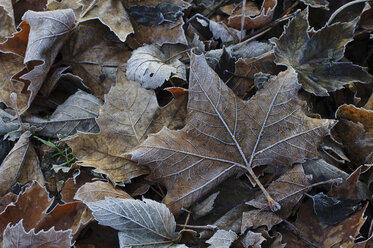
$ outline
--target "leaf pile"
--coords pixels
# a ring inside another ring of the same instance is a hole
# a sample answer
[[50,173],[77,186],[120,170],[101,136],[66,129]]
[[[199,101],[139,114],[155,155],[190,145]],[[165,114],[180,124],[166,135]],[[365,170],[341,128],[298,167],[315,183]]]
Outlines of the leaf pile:
[[108,0],[18,1],[0,0],[0,202],[0,241],[3,247],[244,247],[371,247],[373,242],[371,194],[373,178],[373,52],[371,42],[373,31],[372,5],[358,1],[294,0],[234,1],[175,0],[159,1],[148,0],[132,1]]

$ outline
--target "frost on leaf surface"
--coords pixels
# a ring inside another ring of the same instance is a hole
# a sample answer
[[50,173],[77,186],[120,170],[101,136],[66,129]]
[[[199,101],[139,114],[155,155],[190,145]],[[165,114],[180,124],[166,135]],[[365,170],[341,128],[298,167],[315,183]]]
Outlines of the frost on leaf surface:
[[23,225],[23,221],[22,220],[12,227],[9,223],[3,234],[3,248],[15,248],[13,247],[22,248],[26,248],[31,247],[36,248],[59,247],[70,247],[72,242],[72,233],[71,229],[62,231],[63,230],[56,231],[54,227],[46,231],[42,230],[36,233],[34,228],[27,233]]
[[118,235],[121,247],[141,246],[142,247],[170,247],[177,236],[176,230],[176,223],[174,217],[165,205],[149,199],[144,199],[144,201],[129,199],[123,199],[108,197],[104,200],[95,202],[84,202],[91,209],[96,220],[98,220],[99,224],[109,226],[119,231]]
[[144,88],[148,88],[154,89],[159,87],[167,80],[174,77],[186,80],[186,72],[185,65],[176,58],[172,57],[167,57],[159,47],[155,45],[147,45],[137,49],[133,52],[131,57],[128,61],[127,76],[129,80],[133,80],[139,82]]
[[236,233],[230,230],[229,231],[223,230],[218,230],[210,239],[205,242],[209,244],[210,244],[209,248],[229,248],[231,245],[238,237]]
[[298,14],[285,28],[284,32],[279,39],[272,40],[275,45],[274,49],[276,58],[275,63],[293,67],[298,74],[298,80],[304,89],[309,92],[319,96],[329,96],[328,92],[340,89],[345,85],[354,82],[368,83],[373,81],[373,77],[369,74],[361,67],[350,62],[336,62],[343,58],[346,44],[352,40],[357,20],[346,23],[337,23],[323,28],[316,32],[310,37],[308,30],[310,27],[308,23],[308,8]]
[[179,213],[182,207],[186,208],[210,191],[215,186],[240,170],[253,170],[250,168],[261,165],[280,165],[287,166],[313,158],[318,158],[317,145],[322,137],[327,133],[335,121],[309,118],[303,113],[302,108],[305,103],[298,99],[297,94],[299,87],[295,71],[291,68],[270,80],[260,91],[247,102],[237,98],[234,94],[208,65],[203,55],[192,54],[188,106],[188,117],[186,126],[182,130],[174,131],[164,128],[156,134],[150,136],[138,148],[131,152],[133,159],[138,161],[142,165],[147,165],[151,171],[149,178],[165,185],[168,190],[164,202],[173,213]]

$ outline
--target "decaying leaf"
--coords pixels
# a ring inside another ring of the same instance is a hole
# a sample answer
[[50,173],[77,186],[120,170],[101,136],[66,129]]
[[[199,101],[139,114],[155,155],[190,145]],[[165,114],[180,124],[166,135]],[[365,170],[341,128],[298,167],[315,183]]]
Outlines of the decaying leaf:
[[231,247],[231,245],[238,237],[236,233],[230,230],[229,231],[223,230],[218,230],[210,239],[205,242],[209,244],[210,244],[209,248],[227,248]]
[[67,99],[64,103],[58,106],[48,120],[32,116],[27,117],[23,120],[37,129],[37,134],[42,136],[54,138],[58,137],[58,135],[67,136],[73,135],[78,131],[82,132],[97,133],[100,131],[95,119],[98,115],[99,109],[102,104],[102,101],[94,96],[83,91],[78,91]]
[[133,28],[128,15],[123,5],[122,1],[116,0],[103,0],[99,1],[95,0],[82,0],[78,2],[82,7],[82,12],[81,12],[79,21],[81,22],[94,19],[98,19],[103,24],[110,28],[123,43],[129,34],[133,33]]
[[0,214],[0,234],[2,235],[8,224],[14,225],[23,219],[23,226],[27,232],[34,228],[39,221],[45,216],[48,208],[51,204],[53,200],[48,197],[48,192],[41,186],[35,182],[24,193],[19,195],[17,201],[13,204],[8,205],[6,209]]
[[15,247],[20,248],[24,248],[31,247],[36,248],[65,247],[69,247],[72,245],[72,241],[71,230],[61,231],[56,231],[53,227],[46,231],[42,230],[36,233],[34,229],[32,229],[28,232],[25,231],[22,220],[13,226],[9,224],[4,231],[3,238],[3,248],[11,248]]
[[303,3],[311,7],[316,8],[323,8],[328,10],[328,8],[329,2],[326,0],[301,0]]
[[219,191],[215,193],[214,193],[201,202],[197,204],[193,208],[193,213],[196,219],[200,217],[204,216],[208,214],[212,211],[214,203],[216,199],[220,192]]
[[0,196],[1,196],[7,193],[15,183],[20,182],[18,183],[24,184],[30,182],[34,180],[38,181],[42,185],[44,185],[44,177],[41,170],[39,160],[35,151],[29,139],[32,134],[28,131],[24,132],[20,138],[13,148],[8,154],[5,158],[0,167]]
[[305,90],[319,96],[329,96],[328,92],[340,89],[345,85],[354,82],[368,83],[373,81],[373,77],[369,74],[361,67],[350,62],[337,62],[343,57],[346,44],[352,40],[356,24],[358,20],[346,23],[338,23],[322,28],[316,32],[310,37],[309,33],[308,14],[308,8],[298,14],[286,27],[284,32],[279,39],[272,40],[275,45],[274,49],[276,58],[275,63],[293,67],[298,74],[298,79],[302,86]]
[[339,122],[335,127],[334,132],[338,135],[338,139],[342,141],[347,151],[347,155],[358,165],[367,164],[373,164],[373,111],[362,108],[359,108],[352,105],[343,105],[338,108],[336,113],[336,117],[341,120]]
[[[269,23],[272,19],[275,9],[277,5],[277,0],[264,0],[261,7],[260,14],[256,16],[250,17],[252,16],[246,16],[245,14],[244,21],[244,28],[247,29],[259,28]],[[229,16],[228,25],[232,27],[240,30],[241,29],[241,25],[242,13],[239,15],[235,15],[230,17]]]
[[243,240],[241,242],[243,243],[244,247],[260,248],[262,247],[261,244],[266,240],[261,233],[251,232],[253,231],[248,231],[245,236]]
[[75,25],[75,17],[72,10],[66,9],[68,10],[62,10],[42,12],[27,11],[23,17],[23,20],[30,24],[31,29],[30,30],[24,62],[27,66],[27,70],[17,75],[18,79],[26,83],[25,86],[29,92],[29,97],[27,105],[19,105],[20,112],[22,113],[28,108],[35,97],[45,79],[52,64],[69,33],[70,33]]
[[97,182],[87,183],[85,184],[79,188],[74,197],[76,199],[83,202],[93,202],[101,200],[105,200],[105,197],[110,197],[127,199],[131,199],[131,196],[126,193],[125,191],[118,189],[114,188],[112,184],[108,182],[96,181]]
[[147,45],[137,49],[133,52],[131,57],[128,61],[127,74],[128,79],[139,82],[145,88],[150,89],[155,89],[161,86],[167,80],[174,77],[186,80],[186,72],[185,65],[179,61],[177,57],[166,57],[165,55],[159,47],[155,45]]
[[106,93],[108,93],[110,89],[115,83],[115,78],[119,67],[124,65],[130,57],[131,53],[126,45],[113,35],[111,31],[97,20],[81,23],[73,32],[62,48],[61,51],[63,58],[63,63],[70,66],[73,73],[83,79],[84,84],[88,86],[94,95],[102,99]]
[[238,99],[207,64],[203,55],[192,54],[188,106],[188,122],[182,130],[174,131],[163,128],[159,133],[152,135],[131,153],[133,159],[138,160],[141,165],[148,165],[151,171],[149,178],[165,185],[168,191],[164,201],[173,213],[179,213],[182,207],[188,207],[222,181],[242,169],[250,171],[252,167],[268,164],[284,165],[288,166],[296,162],[301,162],[308,158],[318,157],[316,146],[322,136],[328,132],[334,121],[309,118],[302,111],[303,102],[297,98],[298,85],[295,71],[290,68],[266,84],[263,89],[247,102]]
[[253,210],[243,213],[241,232],[243,233],[248,229],[265,225],[270,230],[273,226],[280,223],[291,215],[294,208],[302,198],[304,193],[308,191],[309,184],[303,169],[302,165],[296,165],[295,167],[270,184],[267,190],[269,194],[271,194],[275,201],[281,204],[282,208],[278,211],[274,213],[267,208],[267,199],[261,195],[258,197],[246,203],[247,204],[259,209],[260,210]]
[[2,42],[4,38],[5,38],[10,35],[16,31],[14,16],[13,11],[12,1],[10,0],[1,0],[0,3],[0,22],[2,26],[1,25],[0,34],[0,42]]
[[121,247],[130,246],[157,247],[163,247],[170,246],[177,237],[176,228],[176,223],[173,216],[165,205],[149,199],[144,199],[144,201],[129,199],[123,199],[108,197],[105,200],[93,202],[86,202],[87,206],[91,209],[96,220],[98,220],[100,224],[112,227],[119,231],[118,235]]
[[96,171],[107,174],[114,181],[124,181],[148,173],[148,168],[137,166],[134,162],[124,157],[124,154],[144,140],[149,132],[156,132],[160,130],[164,124],[167,126],[175,120],[178,114],[182,113],[183,106],[182,101],[176,100],[160,110],[154,92],[142,88],[138,83],[129,81],[126,77],[123,71],[119,71],[117,77],[117,83],[105,97],[105,104],[101,109],[97,121],[101,129],[101,133],[96,135],[84,134],[80,133],[78,138],[67,141],[68,145],[73,149],[73,153],[77,156],[81,164],[95,167]]
[[14,92],[17,94],[17,102],[25,102],[26,105],[27,99],[22,94],[21,92],[23,88],[23,83],[14,81],[12,79],[13,76],[24,68],[23,62],[23,58],[20,56],[12,54],[4,54],[0,53],[0,78],[1,76],[0,83],[0,102],[4,103],[9,107],[14,107],[14,103],[10,98],[10,94]]

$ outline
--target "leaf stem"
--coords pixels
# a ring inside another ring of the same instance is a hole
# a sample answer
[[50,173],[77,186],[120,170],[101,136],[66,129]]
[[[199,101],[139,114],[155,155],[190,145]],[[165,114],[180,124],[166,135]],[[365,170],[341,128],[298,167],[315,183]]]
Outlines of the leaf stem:
[[209,230],[216,230],[216,227],[210,226],[204,226],[192,225],[176,224],[178,226],[184,228],[202,229]]
[[242,11],[241,24],[241,28],[240,41],[242,41],[244,37],[244,28],[245,18],[245,14],[246,0],[243,0],[242,7]]
[[330,17],[327,23],[326,24],[327,26],[331,24],[331,23],[338,14],[346,8],[355,4],[366,2],[373,2],[373,0],[355,0],[350,2],[349,2],[343,5],[335,11],[334,12]]

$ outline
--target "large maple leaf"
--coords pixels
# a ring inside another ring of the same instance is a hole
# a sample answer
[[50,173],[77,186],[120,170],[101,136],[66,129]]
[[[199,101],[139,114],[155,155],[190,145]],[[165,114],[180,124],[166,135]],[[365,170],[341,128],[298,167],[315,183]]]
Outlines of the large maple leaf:
[[254,96],[248,101],[243,101],[235,96],[234,94],[208,65],[203,55],[192,54],[189,85],[188,116],[187,124],[182,130],[174,131],[164,128],[156,134],[152,135],[137,148],[131,152],[133,160],[138,160],[140,165],[148,165],[151,171],[149,178],[164,184],[168,190],[164,202],[175,213],[179,213],[182,207],[188,207],[198,199],[218,184],[230,176],[241,171],[248,171],[265,194],[272,205],[272,209],[276,209],[276,204],[263,187],[252,171],[253,167],[263,165],[276,165],[289,166],[296,162],[300,163],[308,159],[318,157],[317,145],[322,137],[328,133],[334,121],[330,120],[314,119],[306,116],[301,109],[305,103],[298,99],[297,94],[299,87],[296,72],[291,68],[271,80]]

